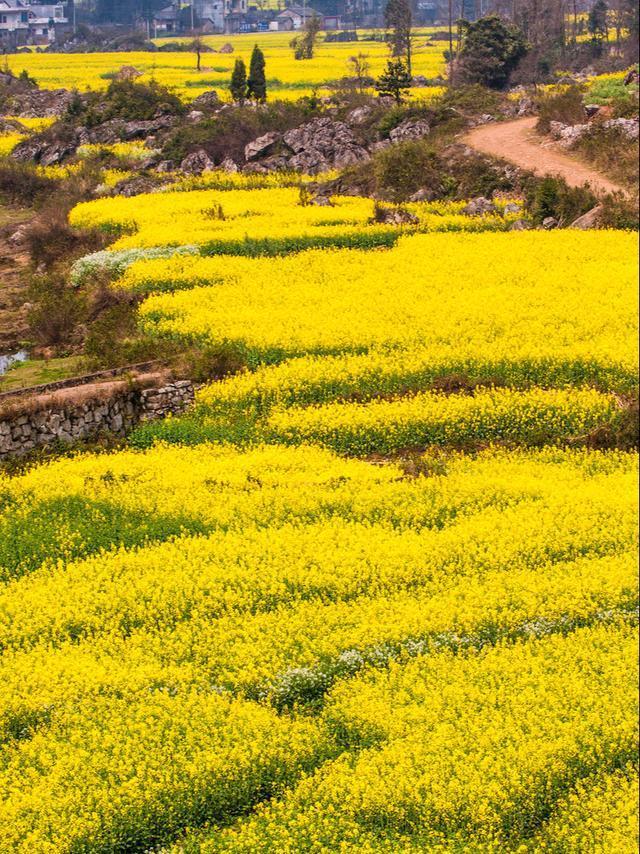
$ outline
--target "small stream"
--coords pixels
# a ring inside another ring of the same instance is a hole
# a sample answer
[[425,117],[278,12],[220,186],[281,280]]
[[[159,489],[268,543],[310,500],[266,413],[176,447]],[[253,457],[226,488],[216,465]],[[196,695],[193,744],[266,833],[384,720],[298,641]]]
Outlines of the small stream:
[[16,363],[26,361],[28,358],[28,352],[25,350],[21,350],[14,353],[6,354],[0,354],[0,375],[4,375],[12,365]]

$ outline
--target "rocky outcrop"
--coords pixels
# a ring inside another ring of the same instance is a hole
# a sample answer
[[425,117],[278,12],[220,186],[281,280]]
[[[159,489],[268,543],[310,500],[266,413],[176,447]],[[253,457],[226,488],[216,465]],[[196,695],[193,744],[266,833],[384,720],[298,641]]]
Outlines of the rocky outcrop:
[[0,135],[18,132],[21,133],[28,131],[20,122],[14,119],[10,119],[5,117],[0,117]]
[[244,155],[247,162],[253,161],[271,154],[274,149],[281,139],[281,135],[276,132],[269,132],[259,137],[246,145],[244,149]]
[[430,132],[430,127],[427,121],[423,119],[413,119],[409,118],[400,123],[400,124],[389,132],[389,137],[392,142],[397,143],[409,140],[415,140],[425,138]]
[[332,168],[341,168],[369,158],[367,150],[358,144],[352,131],[346,123],[326,118],[318,118],[285,133],[283,139],[285,145],[294,153],[289,162],[292,168],[304,170],[311,169],[310,175]]
[[599,227],[600,222],[603,209],[603,205],[597,205],[572,222],[569,227],[582,230],[587,230]]
[[496,212],[496,206],[492,201],[484,197],[477,197],[469,202],[463,209],[462,213],[471,216],[478,216]]
[[613,129],[619,131],[623,136],[632,141],[637,141],[639,137],[639,122],[638,118],[624,118],[620,118],[610,119],[604,122],[603,126],[608,129]]
[[10,155],[11,158],[19,162],[32,162],[44,166],[50,166],[60,163],[75,153],[76,147],[75,142],[52,142],[36,137],[27,138],[14,147]]
[[158,175],[154,178],[149,175],[140,174],[123,180],[114,185],[113,194],[125,197],[131,197],[147,193],[159,192],[166,185],[174,180],[170,177],[166,176],[161,180]]
[[[50,131],[40,134],[33,135],[19,143],[13,150],[10,156],[17,161],[26,162],[30,161],[45,166],[59,164],[74,154],[79,146],[89,144],[99,144],[108,145],[121,141],[129,141],[143,139],[151,145],[154,135],[172,128],[176,120],[174,116],[162,115],[150,120],[128,121],[112,119],[91,128],[81,126],[71,131],[64,129],[63,133],[56,139]],[[155,164],[150,160],[147,167]]]
[[191,109],[209,111],[219,108],[221,104],[218,94],[215,90],[209,90],[194,98],[190,105]]
[[389,224],[398,226],[405,225],[415,225],[419,223],[419,218],[410,211],[400,206],[394,207],[389,207],[378,205],[375,210],[375,214],[373,220],[376,223]]
[[283,134],[275,132],[266,133],[246,145],[244,152],[246,164],[244,168],[246,172],[265,172],[279,170],[294,170],[313,175],[334,168],[342,168],[369,158],[369,152],[358,143],[351,129],[346,123],[327,118],[317,118]]
[[523,219],[518,219],[511,224],[509,231],[519,231],[530,230],[532,226],[530,223]]
[[42,90],[34,87],[23,90],[11,91],[8,112],[19,118],[42,118],[59,116],[65,111],[74,96],[70,91],[65,89],[49,90]]
[[557,140],[564,148],[570,148],[582,139],[585,135],[589,133],[591,129],[591,125],[587,123],[575,125],[567,125],[553,120],[550,124],[550,133],[553,139]]
[[191,175],[199,175],[206,171],[214,170],[215,166],[207,153],[204,149],[200,149],[186,156],[180,165],[181,171]]

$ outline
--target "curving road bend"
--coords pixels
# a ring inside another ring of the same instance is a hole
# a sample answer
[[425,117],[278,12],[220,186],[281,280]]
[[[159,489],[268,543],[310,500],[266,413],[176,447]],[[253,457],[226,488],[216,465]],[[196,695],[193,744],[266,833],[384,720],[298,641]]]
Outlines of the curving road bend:
[[489,123],[473,129],[461,140],[466,144],[485,154],[503,159],[539,175],[554,174],[562,176],[570,186],[579,187],[588,182],[596,195],[618,192],[626,194],[625,190],[588,166],[579,162],[569,155],[553,148],[543,147],[539,141],[540,137],[535,133],[536,117],[526,117],[515,121]]

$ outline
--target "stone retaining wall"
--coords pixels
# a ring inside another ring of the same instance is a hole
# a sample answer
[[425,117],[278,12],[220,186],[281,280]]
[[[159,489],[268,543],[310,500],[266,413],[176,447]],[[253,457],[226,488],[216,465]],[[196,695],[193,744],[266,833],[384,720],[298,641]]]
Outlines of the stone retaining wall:
[[153,387],[141,388],[129,382],[121,381],[105,385],[85,386],[80,389],[69,389],[64,393],[41,395],[23,400],[12,410],[0,412],[0,460],[23,455],[35,449],[60,442],[77,443],[90,440],[105,432],[122,438],[139,422],[157,419],[184,411],[194,401],[194,388],[189,380],[180,380]]

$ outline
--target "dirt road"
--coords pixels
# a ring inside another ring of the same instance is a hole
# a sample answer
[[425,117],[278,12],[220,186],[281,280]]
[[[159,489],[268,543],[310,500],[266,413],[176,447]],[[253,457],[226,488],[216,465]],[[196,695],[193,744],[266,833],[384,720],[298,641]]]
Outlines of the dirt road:
[[467,134],[463,140],[469,146],[484,153],[509,161],[522,168],[533,171],[537,174],[559,174],[572,186],[581,186],[587,181],[596,195],[614,192],[625,192],[623,189],[586,165],[557,149],[543,146],[535,132],[536,117],[527,117],[521,119],[500,123],[490,123],[474,129]]

